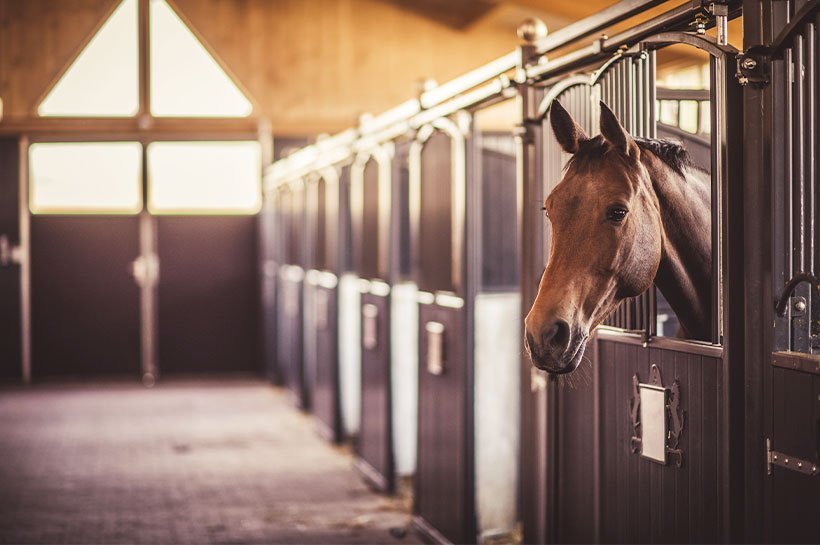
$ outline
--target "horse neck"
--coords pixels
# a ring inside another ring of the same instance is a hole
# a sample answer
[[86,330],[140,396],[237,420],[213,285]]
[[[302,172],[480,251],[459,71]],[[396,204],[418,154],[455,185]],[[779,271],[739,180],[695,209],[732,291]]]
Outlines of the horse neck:
[[708,185],[694,169],[684,169],[683,177],[657,158],[649,170],[658,200],[664,233],[661,261],[654,282],[674,310],[688,339],[709,340],[711,334],[712,304],[711,194]]

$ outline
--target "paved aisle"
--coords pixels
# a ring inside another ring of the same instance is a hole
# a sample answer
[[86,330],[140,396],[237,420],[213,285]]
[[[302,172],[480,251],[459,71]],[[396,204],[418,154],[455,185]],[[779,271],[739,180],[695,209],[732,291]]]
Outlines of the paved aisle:
[[151,391],[135,385],[112,384],[48,386],[0,391],[0,543],[419,543],[412,532],[402,539],[392,537],[390,528],[407,526],[409,515],[399,501],[371,493],[352,470],[350,454],[326,444],[314,433],[312,419],[292,409],[285,395],[256,380],[163,382]]

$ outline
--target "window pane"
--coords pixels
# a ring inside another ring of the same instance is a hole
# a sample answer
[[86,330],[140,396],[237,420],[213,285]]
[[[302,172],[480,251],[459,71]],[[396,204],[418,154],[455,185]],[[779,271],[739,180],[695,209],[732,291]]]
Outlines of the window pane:
[[260,191],[261,181],[261,150],[258,142],[158,142],[148,145],[148,155],[149,211],[161,213],[254,213],[258,211],[261,203]]
[[685,131],[694,134],[698,132],[698,125],[700,113],[700,107],[698,102],[693,100],[685,100],[680,102],[679,110],[680,124],[680,128]]
[[38,107],[38,113],[42,116],[132,116],[138,112],[138,48],[137,25],[137,0],[124,0],[120,4],[58,81]]
[[142,204],[141,191],[142,147],[139,142],[106,142],[102,143],[37,143],[29,147],[30,205],[32,213],[98,213],[113,214],[120,213],[131,214],[139,212]]
[[151,113],[156,116],[231,117],[247,117],[252,111],[252,106],[248,100],[181,19],[164,0],[150,0],[150,71]]

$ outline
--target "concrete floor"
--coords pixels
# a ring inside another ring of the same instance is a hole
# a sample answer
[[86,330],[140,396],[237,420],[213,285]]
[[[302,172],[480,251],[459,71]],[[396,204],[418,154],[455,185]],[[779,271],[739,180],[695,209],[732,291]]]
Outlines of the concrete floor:
[[411,531],[398,538],[409,525],[409,502],[372,493],[353,470],[349,451],[331,446],[314,434],[313,420],[290,407],[286,394],[256,380],[234,380],[164,381],[153,389],[119,383],[44,386],[0,391],[0,543],[29,543],[420,543]]

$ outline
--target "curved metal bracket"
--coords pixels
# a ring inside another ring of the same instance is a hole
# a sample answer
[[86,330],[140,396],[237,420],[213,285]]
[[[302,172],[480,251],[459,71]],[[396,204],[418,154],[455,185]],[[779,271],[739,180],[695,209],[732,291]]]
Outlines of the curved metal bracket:
[[786,315],[789,300],[793,292],[800,283],[806,282],[810,283],[819,296],[820,294],[820,280],[812,274],[804,272],[799,272],[794,275],[785,285],[775,305],[775,310],[778,316],[783,317]]

